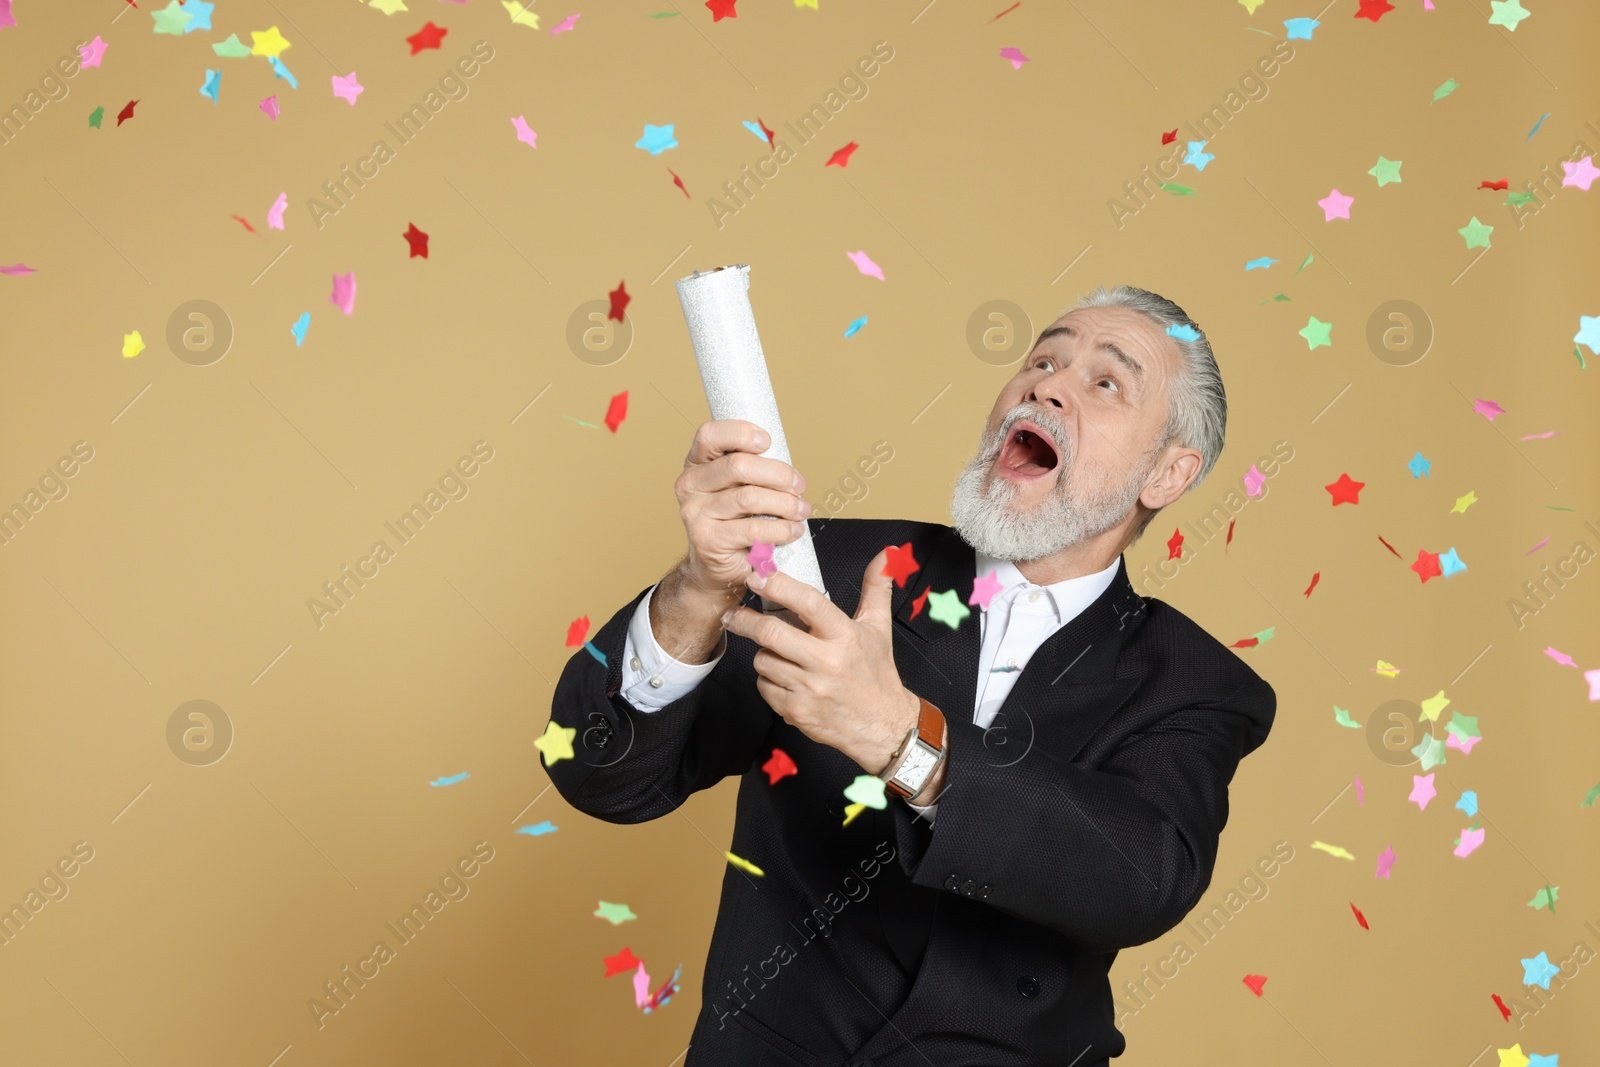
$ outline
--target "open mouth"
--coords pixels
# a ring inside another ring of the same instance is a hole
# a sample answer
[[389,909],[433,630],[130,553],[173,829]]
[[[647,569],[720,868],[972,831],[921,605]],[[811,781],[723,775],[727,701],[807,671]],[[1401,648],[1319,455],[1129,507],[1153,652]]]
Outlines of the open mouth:
[[1053,440],[1036,424],[1024,419],[1014,424],[997,458],[997,466],[1022,478],[1037,478],[1057,467],[1061,460]]

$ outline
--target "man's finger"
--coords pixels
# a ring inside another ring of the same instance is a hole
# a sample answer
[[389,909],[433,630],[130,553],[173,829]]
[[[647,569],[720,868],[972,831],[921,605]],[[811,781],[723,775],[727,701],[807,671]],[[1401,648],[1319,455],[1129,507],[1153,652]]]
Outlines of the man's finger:
[[811,634],[823,639],[837,638],[848,630],[849,618],[823,594],[810,585],[780,571],[776,571],[763,581],[754,571],[747,580],[750,587],[757,590],[763,597],[792,610],[807,626]]
[[891,574],[884,573],[890,549],[887,545],[868,563],[863,576],[860,601],[854,617],[856,622],[876,627],[887,626],[892,615],[892,600],[891,591],[895,581]]

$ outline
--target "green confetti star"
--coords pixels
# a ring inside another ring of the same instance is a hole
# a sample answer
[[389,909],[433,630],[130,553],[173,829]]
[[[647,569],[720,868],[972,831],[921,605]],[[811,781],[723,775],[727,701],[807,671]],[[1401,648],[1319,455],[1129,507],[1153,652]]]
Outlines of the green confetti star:
[[158,34],[167,34],[182,36],[184,32],[183,28],[193,17],[193,13],[185,11],[177,0],[170,0],[168,8],[150,11],[154,22],[154,32]]
[[928,599],[928,610],[930,618],[944,623],[952,629],[958,629],[960,624],[971,612],[962,602],[954,589],[936,593],[930,593]]
[[1482,737],[1478,727],[1478,717],[1461,715],[1458,711],[1452,711],[1452,719],[1447,725],[1447,732],[1459,738]]
[[1559,897],[1559,887],[1547,885],[1544,888],[1536,892],[1533,898],[1526,905],[1539,910],[1548,909],[1553,915],[1554,911],[1554,903]]
[[1508,195],[1502,206],[1521,206],[1537,199],[1534,193],[1528,192],[1508,192]]
[[1521,6],[1520,0],[1491,0],[1491,6],[1493,12],[1488,21],[1490,25],[1501,25],[1514,32],[1520,22],[1532,14]]
[[1389,183],[1402,181],[1399,171],[1403,161],[1389,160],[1380,155],[1376,164],[1367,173],[1375,177],[1380,188]]
[[1197,195],[1195,190],[1182,184],[1170,182],[1163,182],[1160,187],[1165,190],[1175,195],[1184,196],[1193,196]]
[[249,46],[243,44],[239,39],[237,33],[233,33],[224,41],[212,43],[212,47],[215,54],[222,57],[242,57],[251,55],[251,50]]
[[105,110],[104,106],[98,106],[90,115],[88,121],[90,127],[97,128],[101,128],[103,118]]
[[1452,78],[1447,80],[1434,91],[1431,102],[1435,102],[1440,99],[1452,93],[1461,86],[1455,79]]
[[1295,273],[1296,276],[1314,261],[1314,253],[1308,253],[1307,257],[1302,263]]
[[1313,350],[1320,346],[1331,346],[1331,331],[1332,323],[1321,322],[1312,315],[1307,325],[1296,332],[1308,341],[1308,350]]
[[1292,299],[1285,294],[1277,294],[1276,296],[1269,298],[1258,303],[1258,306],[1265,303],[1275,301],[1279,302],[1288,301]]
[[1589,790],[1584,799],[1580,804],[1581,807],[1585,807],[1594,806],[1600,798],[1600,783],[1597,783],[1594,787]]
[[1341,726],[1358,729],[1362,727],[1361,723],[1357,722],[1352,719],[1348,710],[1335,706],[1334,709],[1336,721]]
[[1467,249],[1477,247],[1490,248],[1489,236],[1494,227],[1483,224],[1474,215],[1468,225],[1455,231],[1465,239]]
[[1444,743],[1431,735],[1424,735],[1420,742],[1410,752],[1421,760],[1421,769],[1426,772],[1435,766],[1446,762]]
[[626,903],[611,903],[601,900],[593,915],[610,921],[614,926],[626,921],[639,918]]

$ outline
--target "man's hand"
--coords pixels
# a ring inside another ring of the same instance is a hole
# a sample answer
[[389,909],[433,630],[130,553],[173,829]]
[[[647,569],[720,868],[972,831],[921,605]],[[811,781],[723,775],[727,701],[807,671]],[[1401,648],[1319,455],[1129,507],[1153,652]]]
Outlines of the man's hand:
[[746,636],[762,646],[753,657],[758,692],[781,717],[814,741],[836,748],[874,775],[881,773],[905,735],[916,723],[921,700],[902,684],[894,664],[890,589],[894,580],[883,572],[887,547],[870,561],[863,576],[861,599],[854,618],[848,617],[818,590],[780,571],[763,580],[752,571],[747,583],[766,598],[792,610],[808,627],[808,633],[778,618],[739,605],[723,618],[728,631]]

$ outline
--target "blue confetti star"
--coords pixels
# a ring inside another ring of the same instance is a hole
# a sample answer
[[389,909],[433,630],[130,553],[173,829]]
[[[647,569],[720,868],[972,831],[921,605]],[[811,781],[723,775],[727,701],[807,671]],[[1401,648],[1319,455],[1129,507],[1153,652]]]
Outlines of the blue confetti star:
[[1560,1054],[1552,1054],[1547,1056],[1529,1052],[1528,1054],[1529,1058],[1528,1067],[1559,1067],[1558,1058]]
[[1183,163],[1195,166],[1197,170],[1203,171],[1208,163],[1216,157],[1212,154],[1205,153],[1201,150],[1207,145],[1208,141],[1188,141],[1188,152],[1182,161]]
[[1419,478],[1425,476],[1431,477],[1431,462],[1424,457],[1418,450],[1407,465],[1414,478]]
[[1470,818],[1478,814],[1478,801],[1476,791],[1466,789],[1454,807],[1463,811]]
[[649,151],[651,155],[657,155],[661,152],[678,146],[674,133],[675,124],[668,124],[661,126],[655,126],[645,123],[643,136],[633,146]]
[[755,136],[765,144],[767,141],[767,137],[758,123],[745,120],[741,124]]
[[1529,132],[1525,138],[1525,144],[1540,128],[1545,118],[1548,118],[1551,113],[1544,113],[1535,125]]
[[1264,270],[1280,260],[1273,259],[1269,257],[1261,257],[1247,262],[1245,266],[1246,271],[1259,268]]
[[1589,347],[1592,353],[1600,354],[1600,316],[1588,316],[1580,315],[1580,329],[1573,339],[1575,343],[1583,344]]
[[184,26],[182,31],[186,34],[198,29],[212,30],[211,13],[216,5],[202,0],[187,0],[182,9],[193,16]]
[[600,650],[590,641],[586,640],[582,646],[605,668],[609,670],[608,660],[604,652]]
[[1559,968],[1553,965],[1549,960],[1546,952],[1542,951],[1534,957],[1521,959],[1524,969],[1523,985],[1537,985],[1546,990],[1550,990],[1550,978],[1560,972]]
[[1439,559],[1441,570],[1441,576],[1447,577],[1467,569],[1466,565],[1459,559],[1455,547],[1453,546],[1449,551],[1440,554]]
[[1318,20],[1311,18],[1297,18],[1284,21],[1287,32],[1286,36],[1288,40],[1299,39],[1311,40],[1314,29],[1321,24]]
[[295,337],[297,347],[302,347],[310,322],[310,312],[305,310],[291,327],[291,331]]
[[452,776],[442,777],[431,781],[427,784],[434,787],[439,787],[453,785],[470,777],[470,773],[463,772]]
[[517,828],[514,833],[532,836],[540,836],[558,830],[558,827],[553,824],[550,821],[546,820],[540,823]]
[[851,322],[844,332],[843,336],[847,338],[853,336],[862,329],[868,320],[868,316],[863,315]]
[[275,77],[288,80],[292,89],[298,90],[298,83],[296,79],[284,64],[278,56],[268,56],[269,60],[275,71]]
[[1178,323],[1167,326],[1165,331],[1168,335],[1180,340],[1189,341],[1198,340],[1199,334],[1192,326],[1186,323]]
[[207,68],[205,72],[206,76],[204,84],[199,91],[201,95],[211,97],[215,106],[218,102],[220,86],[220,70],[212,70]]

